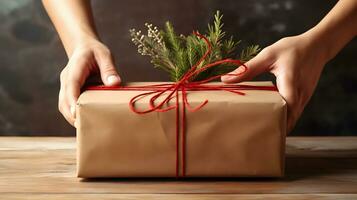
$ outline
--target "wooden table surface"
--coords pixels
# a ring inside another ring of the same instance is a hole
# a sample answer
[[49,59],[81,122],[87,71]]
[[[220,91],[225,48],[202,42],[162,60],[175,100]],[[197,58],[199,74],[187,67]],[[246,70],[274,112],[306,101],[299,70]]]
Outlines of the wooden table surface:
[[220,199],[242,199],[246,200],[261,199],[271,200],[288,199],[350,199],[357,199],[357,137],[288,137],[287,144],[286,176],[282,178],[196,179],[181,180],[169,179],[101,179],[87,180],[76,178],[75,173],[75,138],[67,137],[0,137],[0,199],[141,199],[203,199],[207,200]]

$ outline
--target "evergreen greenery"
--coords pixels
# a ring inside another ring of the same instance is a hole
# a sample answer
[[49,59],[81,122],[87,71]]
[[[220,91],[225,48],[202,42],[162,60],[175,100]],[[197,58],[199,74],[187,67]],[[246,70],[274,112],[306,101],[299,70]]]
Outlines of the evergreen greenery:
[[[146,23],[147,30],[147,34],[145,34],[132,28],[130,31],[132,42],[137,46],[139,54],[149,56],[151,59],[151,63],[157,68],[167,71],[170,75],[172,81],[177,81],[193,66],[194,66],[205,53],[207,49],[206,43],[195,35],[193,33],[187,36],[176,34],[171,22],[166,22],[164,30],[159,30],[156,26]],[[260,49],[258,45],[253,45],[243,49],[239,56],[236,53],[238,45],[241,41],[235,41],[232,37],[226,38],[226,34],[223,30],[222,16],[218,10],[215,15],[213,24],[208,24],[208,29],[205,35],[211,44],[212,46],[212,51],[202,63],[197,67],[199,68],[216,61],[227,58],[240,59],[243,63],[254,57],[259,51]],[[196,80],[200,80],[225,73],[234,70],[237,66],[230,64],[223,64],[206,70],[195,76],[191,81]]]

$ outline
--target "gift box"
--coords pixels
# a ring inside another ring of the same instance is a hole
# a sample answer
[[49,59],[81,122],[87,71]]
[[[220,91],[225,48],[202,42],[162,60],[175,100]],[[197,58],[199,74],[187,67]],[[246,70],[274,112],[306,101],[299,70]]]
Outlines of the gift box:
[[[286,103],[276,90],[271,90],[275,86],[270,82],[246,82],[234,85],[243,86],[236,89],[236,94],[230,90],[198,89],[188,89],[184,92],[176,91],[165,103],[166,109],[177,105],[180,108],[153,111],[145,113],[133,112],[133,105],[138,111],[155,106],[172,91],[168,90],[153,100],[149,96],[150,88],[136,86],[154,85],[159,83],[136,82],[126,84],[134,89],[109,88],[105,89],[92,89],[84,91],[79,98],[77,106],[77,171],[78,177],[88,178],[93,177],[279,177],[284,175],[284,154],[286,131]],[[204,84],[210,86],[224,85],[216,82]],[[135,105],[132,98],[136,99]]]

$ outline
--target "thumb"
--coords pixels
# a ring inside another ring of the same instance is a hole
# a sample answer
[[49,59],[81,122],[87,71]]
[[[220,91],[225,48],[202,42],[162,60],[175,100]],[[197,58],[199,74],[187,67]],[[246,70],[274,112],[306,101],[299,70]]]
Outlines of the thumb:
[[97,53],[96,58],[97,62],[100,72],[101,78],[105,86],[112,86],[119,85],[121,81],[121,80],[115,68],[115,66],[112,57],[110,53],[100,52],[101,53]]
[[244,64],[248,68],[246,72],[242,73],[244,71],[244,67],[242,66],[239,67],[233,71],[228,74],[221,77],[221,81],[227,83],[233,83],[245,81],[250,80],[256,76],[268,70],[269,66],[271,65],[272,61],[269,50],[265,48],[256,56]]

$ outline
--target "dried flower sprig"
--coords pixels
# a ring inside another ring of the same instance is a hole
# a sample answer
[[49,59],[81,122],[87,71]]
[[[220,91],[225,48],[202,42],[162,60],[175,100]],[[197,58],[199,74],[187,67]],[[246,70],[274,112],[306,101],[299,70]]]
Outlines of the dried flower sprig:
[[[147,34],[142,34],[141,30],[130,29],[130,33],[133,43],[137,46],[139,54],[151,57],[151,63],[156,67],[167,71],[170,75],[172,81],[177,81],[203,56],[207,49],[205,42],[193,34],[186,36],[176,34],[173,27],[170,22],[166,22],[165,29],[161,30],[149,23],[145,23],[147,30]],[[222,16],[218,10],[214,17],[214,21],[213,25],[208,25],[207,37],[212,46],[212,50],[208,57],[197,67],[200,68],[207,64],[223,59],[237,57],[236,50],[240,41],[235,41],[232,36],[228,39],[225,39],[225,33],[223,30]],[[222,64],[216,67],[208,69],[193,77],[193,80],[200,80],[232,71],[236,66],[229,64]],[[251,45],[244,49],[243,49],[238,58],[244,62],[248,61],[256,55],[260,50],[259,45]]]

